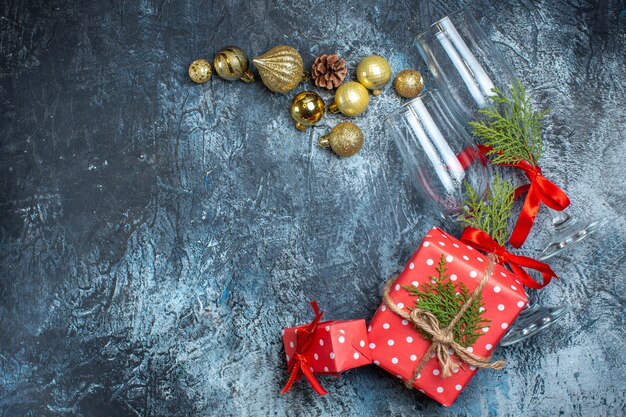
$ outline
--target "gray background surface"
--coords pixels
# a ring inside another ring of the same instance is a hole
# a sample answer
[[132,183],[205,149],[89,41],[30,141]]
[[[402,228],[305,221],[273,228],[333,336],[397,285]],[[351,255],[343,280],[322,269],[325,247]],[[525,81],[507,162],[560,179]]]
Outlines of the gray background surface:
[[[311,319],[308,300],[316,299],[331,319],[370,318],[379,302],[383,281],[403,264],[428,228],[439,221],[415,194],[381,125],[384,115],[402,103],[389,87],[357,121],[368,137],[361,153],[344,161],[314,146],[323,129],[301,133],[294,129],[288,111],[291,95],[272,94],[260,84],[229,83],[216,78],[204,85],[192,85],[185,73],[192,59],[212,56],[223,46],[235,43],[254,56],[278,44],[290,44],[300,50],[308,67],[318,54],[337,52],[347,59],[352,72],[360,58],[375,52],[388,58],[395,72],[411,66],[427,72],[413,46],[413,38],[430,23],[458,6],[439,2],[313,1],[285,2],[227,1],[19,1],[1,0],[0,5],[0,416],[82,416],[287,415],[381,416],[388,415],[616,416],[624,414],[624,257],[626,224],[624,219],[625,9],[620,1],[497,1],[466,4],[486,23],[485,30],[509,58],[537,104],[553,108],[547,123],[543,172],[570,193],[573,214],[581,217],[606,216],[612,223],[595,237],[550,262],[562,278],[537,296],[542,304],[567,304],[572,311],[549,331],[523,344],[495,351],[509,363],[504,372],[480,371],[453,407],[446,409],[414,391],[406,390],[398,380],[373,366],[321,379],[331,394],[320,398],[303,382],[287,395],[278,394],[287,377],[279,330]],[[549,234],[549,217],[544,208],[522,254],[537,256]],[[333,115],[324,122],[331,126],[342,119]]]

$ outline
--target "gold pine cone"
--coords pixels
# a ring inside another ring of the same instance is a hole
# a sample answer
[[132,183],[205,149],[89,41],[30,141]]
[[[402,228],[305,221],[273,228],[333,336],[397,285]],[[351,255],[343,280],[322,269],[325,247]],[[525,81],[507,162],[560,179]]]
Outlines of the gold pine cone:
[[311,74],[311,81],[318,87],[330,90],[339,86],[344,80],[347,74],[347,69],[345,60],[336,54],[330,55],[322,55],[316,59],[312,67]]
[[253,59],[253,62],[257,68],[263,83],[272,91],[283,94],[295,88],[302,80],[304,75],[303,59],[296,49],[290,46],[280,45]]

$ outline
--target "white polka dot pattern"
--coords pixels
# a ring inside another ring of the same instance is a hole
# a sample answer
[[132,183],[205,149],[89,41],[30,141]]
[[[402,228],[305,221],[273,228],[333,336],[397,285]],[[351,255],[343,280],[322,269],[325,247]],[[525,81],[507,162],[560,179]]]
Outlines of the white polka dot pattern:
[[[403,288],[405,287],[424,288],[423,284],[430,282],[430,276],[438,276],[437,269],[443,256],[449,279],[458,287],[461,282],[471,291],[475,288],[484,273],[489,261],[482,253],[464,244],[437,228],[433,228],[410,259],[392,287],[391,298],[399,306],[407,311],[415,306],[416,298]],[[368,335],[372,361],[394,375],[400,375],[406,382],[412,375],[412,371],[421,360],[429,344],[410,322],[392,312],[381,304],[371,321],[372,330]],[[495,265],[493,274],[483,290],[483,317],[490,319],[490,323],[480,328],[481,334],[476,343],[467,350],[480,356],[490,356],[509,326],[526,303],[526,298],[520,285],[515,283],[515,276],[500,265]],[[433,354],[424,367],[415,383],[415,388],[423,390],[429,396],[445,405],[451,405],[477,370],[473,367],[465,366],[453,368],[451,377],[443,378],[441,374],[441,368]]]
[[[318,327],[314,335],[314,342],[304,355],[312,372],[316,373],[329,372],[341,372],[353,368],[366,365],[372,362],[370,348],[364,319],[346,321],[335,321],[323,323]],[[297,330],[301,331],[303,327],[284,328],[283,342],[287,361],[297,353]]]

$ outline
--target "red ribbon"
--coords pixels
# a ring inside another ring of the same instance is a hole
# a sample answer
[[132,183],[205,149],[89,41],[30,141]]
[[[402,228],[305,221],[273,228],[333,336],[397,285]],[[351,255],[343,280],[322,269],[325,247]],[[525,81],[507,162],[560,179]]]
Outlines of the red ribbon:
[[314,335],[324,313],[319,311],[317,303],[313,300],[311,303],[315,313],[315,317],[312,322],[305,327],[298,329],[296,337],[296,351],[294,355],[290,360],[288,366],[290,376],[284,388],[282,389],[281,394],[287,393],[291,388],[295,381],[300,379],[301,374],[304,375],[318,395],[323,395],[327,393],[316,378],[309,365],[304,355],[314,341]]
[[491,147],[486,145],[480,144],[469,146],[462,150],[457,156],[457,158],[460,163],[462,168],[466,169],[478,158],[484,167],[488,162],[487,156],[487,152],[492,149]]
[[522,169],[529,180],[530,184],[519,187],[516,191],[516,197],[527,191],[527,195],[509,241],[513,247],[518,248],[524,243],[533,225],[541,203],[556,211],[562,211],[570,204],[570,200],[564,191],[543,176],[539,166],[533,166],[524,160],[516,164],[502,164],[505,166],[510,166]]
[[[508,264],[513,272],[521,281],[526,287],[540,289],[548,285],[553,277],[558,278],[550,266],[546,264],[529,257],[516,255],[509,253],[504,247],[500,245],[489,235],[481,229],[466,226],[460,239],[461,241],[487,253],[494,253],[498,258],[500,264]],[[529,273],[524,270],[523,267],[539,271],[543,277],[543,284],[539,283],[532,278]]]
[[[534,166],[524,160],[516,164],[499,164],[503,166],[509,166],[522,169],[530,181],[530,184],[522,185],[515,190],[515,199],[527,192],[523,206],[510,238],[509,241],[513,247],[518,248],[522,246],[529,234],[539,210],[541,203],[557,211],[562,211],[570,204],[570,200],[564,191],[543,176],[539,166]],[[464,169],[479,158],[484,165],[486,162],[486,154],[493,148],[485,145],[477,145],[478,153],[475,146],[466,147],[457,157],[459,161]]]

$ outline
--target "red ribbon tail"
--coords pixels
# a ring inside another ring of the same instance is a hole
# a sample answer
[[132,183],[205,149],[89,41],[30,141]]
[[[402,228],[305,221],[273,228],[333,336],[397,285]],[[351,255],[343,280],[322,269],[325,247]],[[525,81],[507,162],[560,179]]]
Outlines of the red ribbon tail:
[[570,203],[569,198],[565,192],[552,182],[543,176],[540,175],[535,178],[541,195],[540,196],[541,201],[547,206],[556,211],[563,211]]
[[317,379],[314,374],[307,365],[306,362],[300,362],[300,368],[302,372],[313,388],[318,395],[324,395],[328,392],[322,387],[320,382]]
[[[515,275],[519,277],[522,283],[527,287],[535,289],[541,289],[548,285],[551,282],[552,278],[558,278],[550,266],[544,263],[528,257],[509,254],[507,260],[509,265],[515,274]],[[522,267],[525,267],[540,272],[543,278],[543,283],[541,284],[534,280]]]
[[[466,244],[470,244],[482,251],[494,253],[499,257],[500,261],[508,264],[514,273],[526,287],[540,289],[548,285],[553,277],[556,278],[556,275],[549,265],[529,257],[514,255],[508,252],[483,230],[471,227],[466,227],[461,236],[460,240]],[[541,273],[543,277],[543,284],[538,283],[532,277],[523,267],[535,270]]]
[[530,184],[525,184],[516,188],[514,194],[514,198],[516,199],[528,192],[528,191],[530,188]]
[[319,395],[324,395],[328,393],[321,385],[309,367],[307,362],[305,358],[300,356],[296,356],[293,360],[294,361],[291,366],[291,371],[290,376],[287,382],[281,392],[282,395],[290,391],[295,381],[299,379],[300,373],[302,373],[309,382],[315,391]]
[[533,182],[530,186],[520,214],[512,232],[509,241],[513,247],[518,248],[522,246],[529,234],[539,210],[541,200],[536,192],[535,183]]
[[[291,367],[290,377],[289,378],[283,389],[282,389],[280,393],[284,394],[290,391],[295,381],[298,379],[300,371],[300,366],[297,364],[293,364]],[[296,360],[295,357],[294,360]]]

